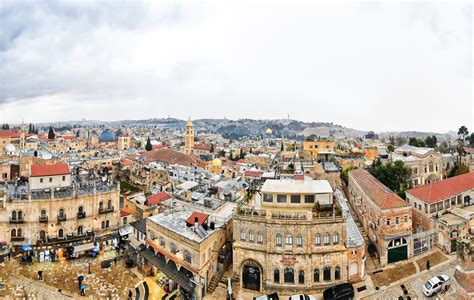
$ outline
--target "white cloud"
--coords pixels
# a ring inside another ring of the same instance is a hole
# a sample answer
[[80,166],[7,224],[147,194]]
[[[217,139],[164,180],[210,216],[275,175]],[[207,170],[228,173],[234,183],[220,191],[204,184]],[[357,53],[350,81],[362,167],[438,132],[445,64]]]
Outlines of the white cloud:
[[[473,129],[472,78],[472,16],[472,8],[458,4],[386,4],[370,5],[265,3],[232,5],[228,4],[128,4],[120,6],[105,2],[100,5],[88,3],[79,7],[70,4],[47,7],[39,5],[30,8],[29,14],[18,19],[27,21],[16,39],[6,39],[1,45],[0,76],[3,80],[1,112],[4,121],[17,122],[22,119],[34,121],[67,120],[84,118],[107,120],[173,116],[179,117],[278,118],[290,117],[307,121],[328,121],[360,129],[445,131],[458,128],[462,123]],[[18,22],[10,9],[4,25],[9,36],[14,36]]]

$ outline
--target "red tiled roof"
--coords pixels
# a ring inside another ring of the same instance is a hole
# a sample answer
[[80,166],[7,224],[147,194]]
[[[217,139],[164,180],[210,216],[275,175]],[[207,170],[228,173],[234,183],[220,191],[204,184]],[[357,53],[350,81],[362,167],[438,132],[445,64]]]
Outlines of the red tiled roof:
[[63,139],[74,139],[77,137],[74,135],[69,135],[65,136],[62,136]]
[[235,162],[237,163],[245,163],[245,159],[240,159]]
[[196,149],[202,150],[206,150],[210,151],[211,150],[211,146],[207,144],[195,144],[194,147]]
[[146,198],[146,201],[151,205],[156,205],[161,204],[161,202],[165,201],[171,198],[171,196],[167,193],[163,191],[157,194],[155,194]]
[[263,172],[259,171],[245,171],[244,175],[246,176],[244,177],[261,177],[263,174]]
[[209,216],[209,215],[202,213],[197,212],[193,212],[190,217],[186,220],[187,223],[192,225],[193,224],[195,223],[195,218],[198,218],[198,224],[201,225],[206,221]]
[[404,200],[399,196],[379,181],[367,171],[362,169],[357,169],[349,171],[349,177],[353,179],[369,197],[376,205],[382,209],[398,208],[401,207],[410,206],[410,204]]
[[460,175],[443,180],[431,183],[417,187],[407,190],[407,194],[408,193],[423,201],[427,203],[432,203],[436,202],[452,197],[465,191],[474,188],[474,172],[470,172],[462,175]]
[[67,163],[58,163],[56,164],[36,165],[32,165],[31,168],[31,175],[32,177],[39,176],[45,176],[58,175],[69,174],[71,173],[69,167]]
[[156,150],[141,152],[140,155],[141,156],[152,162],[155,161],[162,162],[170,164],[177,164],[186,166],[190,166],[196,163],[196,159],[191,156],[177,151],[172,149],[162,149],[160,150]]
[[11,137],[19,137],[20,135],[16,131],[10,130],[0,130],[0,138]]
[[120,210],[120,217],[123,217],[131,215],[131,212],[128,211],[124,209]]
[[471,154],[474,153],[474,148],[472,147],[464,147],[464,151],[467,153]]
[[296,174],[298,175],[294,175],[293,179],[296,180],[303,180],[305,179],[305,175],[301,174]]
[[125,160],[121,162],[121,165],[124,166],[129,166],[133,164],[134,163],[130,160]]

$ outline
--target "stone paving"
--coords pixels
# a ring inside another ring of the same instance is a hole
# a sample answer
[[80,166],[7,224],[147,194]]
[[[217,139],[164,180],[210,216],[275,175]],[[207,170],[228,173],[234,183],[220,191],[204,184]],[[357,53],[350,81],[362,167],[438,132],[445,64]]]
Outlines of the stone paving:
[[[25,285],[31,285],[35,287],[40,295],[44,294],[48,294],[47,290],[49,289],[49,294],[56,293],[60,288],[65,296],[69,295],[76,299],[80,298],[77,277],[82,274],[85,278],[86,292],[86,298],[99,299],[126,299],[128,294],[129,288],[133,290],[135,285],[141,280],[130,270],[125,267],[124,260],[118,261],[116,267],[113,260],[109,268],[101,268],[101,261],[113,258],[116,252],[110,251],[102,254],[94,259],[90,258],[50,263],[52,262],[35,263],[31,265],[22,265],[13,259],[0,264],[0,276],[5,282],[5,290],[0,293],[0,298],[14,295],[16,287],[22,283],[18,281],[26,282]],[[41,282],[37,281],[37,271],[43,270],[44,281]],[[88,274],[89,262],[91,266],[91,274]],[[47,297],[40,297],[39,299],[50,299]]]

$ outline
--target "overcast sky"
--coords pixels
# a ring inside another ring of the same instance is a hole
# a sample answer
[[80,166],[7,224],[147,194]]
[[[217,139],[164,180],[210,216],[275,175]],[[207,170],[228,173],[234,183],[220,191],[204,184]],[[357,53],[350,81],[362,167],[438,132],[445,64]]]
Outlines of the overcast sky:
[[306,121],[327,121],[362,130],[411,130],[445,132],[466,125],[474,132],[472,57],[473,43],[472,19],[473,9],[468,3],[372,4],[275,3],[267,2],[257,4],[184,4],[133,2],[119,4],[115,1],[93,3],[86,1],[18,1],[2,0],[0,4],[0,122],[35,122],[89,119],[109,120],[171,117],[186,118],[247,118],[270,119],[289,118]]

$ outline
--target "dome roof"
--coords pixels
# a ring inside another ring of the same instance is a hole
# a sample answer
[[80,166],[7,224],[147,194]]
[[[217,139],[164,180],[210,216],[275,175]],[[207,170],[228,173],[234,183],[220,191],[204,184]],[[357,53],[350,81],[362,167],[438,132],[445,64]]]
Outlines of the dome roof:
[[108,129],[106,129],[100,134],[99,139],[100,142],[114,142],[115,140],[115,135],[112,130]]
[[215,158],[211,163],[213,167],[220,167],[222,163],[220,159],[219,158]]
[[14,145],[12,144],[8,144],[4,146],[4,151],[7,153],[11,153],[15,152],[16,149]]
[[265,132],[266,135],[272,135],[273,131],[272,133],[272,129],[268,128]]

